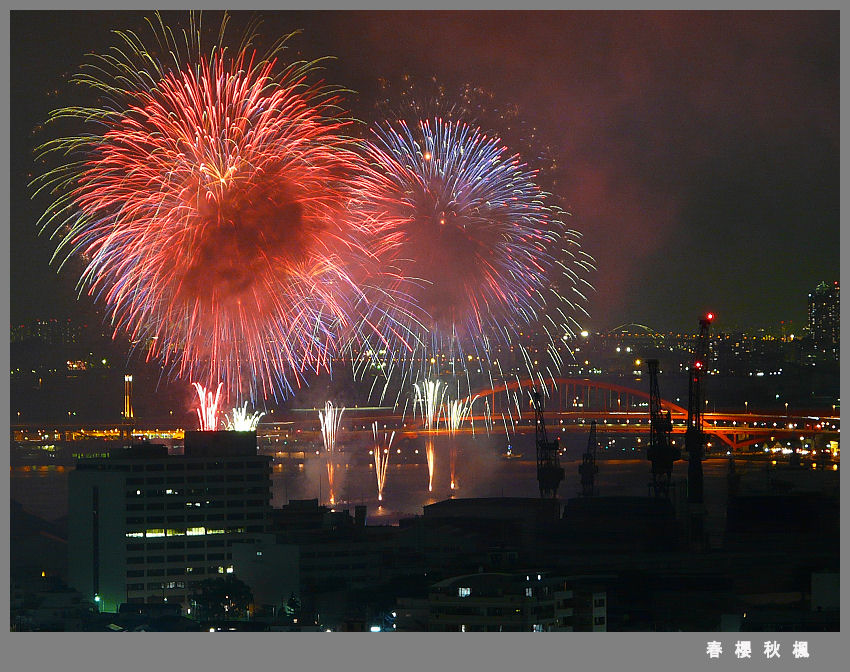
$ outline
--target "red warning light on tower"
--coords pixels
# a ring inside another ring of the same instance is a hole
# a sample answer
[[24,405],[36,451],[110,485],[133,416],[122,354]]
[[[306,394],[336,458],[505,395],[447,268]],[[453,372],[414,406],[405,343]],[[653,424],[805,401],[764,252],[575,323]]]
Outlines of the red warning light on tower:
[[703,364],[701,361],[697,361],[694,363],[694,367],[698,369],[702,368]]
[[714,319],[714,313],[712,312],[708,312],[706,315],[706,320],[710,322],[711,321]]

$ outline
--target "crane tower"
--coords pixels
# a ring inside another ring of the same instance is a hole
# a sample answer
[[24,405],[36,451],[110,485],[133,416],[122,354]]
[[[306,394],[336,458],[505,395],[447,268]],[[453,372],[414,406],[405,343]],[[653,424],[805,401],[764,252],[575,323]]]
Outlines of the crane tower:
[[582,492],[582,496],[587,497],[595,495],[595,476],[598,472],[599,468],[596,463],[596,451],[597,447],[596,428],[596,422],[594,419],[591,423],[590,433],[586,452],[582,455],[582,463],[578,468],[581,478]]
[[702,430],[702,401],[703,397],[702,380],[707,363],[709,327],[714,318],[713,313],[709,313],[699,321],[700,329],[696,344],[694,360],[690,368],[689,377],[688,415],[685,439],[685,447],[688,453],[688,501],[693,504],[701,504],[703,500],[703,475],[702,462],[704,455],[705,436]]
[[557,490],[566,473],[559,463],[559,439],[550,442],[547,436],[543,414],[542,402],[540,392],[534,391],[531,395],[531,401],[535,414],[535,428],[537,459],[537,476],[541,498],[550,496],[554,499],[557,494]]
[[650,441],[647,451],[647,458],[652,464],[652,486],[655,497],[668,498],[670,489],[672,468],[675,461],[681,458],[681,450],[671,445],[669,436],[672,430],[672,426],[669,409],[664,416],[661,407],[661,399],[658,382],[658,369],[659,361],[651,358],[647,362],[650,384]]

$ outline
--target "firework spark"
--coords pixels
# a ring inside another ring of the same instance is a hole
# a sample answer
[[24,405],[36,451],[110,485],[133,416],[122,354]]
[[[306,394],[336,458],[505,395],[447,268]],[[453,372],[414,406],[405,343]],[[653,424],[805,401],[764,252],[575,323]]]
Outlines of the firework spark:
[[373,453],[374,455],[377,486],[378,501],[383,501],[383,493],[386,477],[387,466],[390,458],[390,453],[395,434],[394,430],[389,436],[385,432],[382,438],[379,439],[378,432],[378,424],[376,420],[372,425],[374,441]]
[[433,118],[410,124],[403,120],[374,127],[371,140],[363,145],[370,167],[355,180],[359,192],[351,207],[383,242],[375,258],[398,273],[385,273],[383,278],[399,278],[393,290],[403,292],[428,315],[417,323],[399,315],[396,322],[405,324],[421,346],[415,360],[427,363],[429,353],[446,352],[452,361],[491,361],[491,339],[508,344],[522,329],[550,311],[548,332],[560,338],[570,327],[569,313],[574,306],[557,287],[564,275],[575,289],[581,279],[572,266],[563,262],[561,254],[576,238],[559,219],[559,210],[547,204],[547,196],[535,183],[535,174],[517,155],[509,153],[498,137],[485,135],[479,128],[463,122]]
[[472,405],[477,398],[477,395],[471,399],[458,399],[452,400],[447,403],[447,411],[446,416],[450,437],[450,490],[456,489],[456,465],[457,449],[455,437],[460,426],[466,417],[470,417]]
[[430,432],[438,428],[440,418],[442,411],[441,405],[445,394],[445,384],[440,380],[429,380],[422,381],[414,385],[414,413],[417,406],[422,414],[424,427]]
[[418,404],[421,410],[424,426],[428,432],[428,436],[426,440],[426,457],[428,469],[428,491],[433,492],[433,479],[435,467],[435,449],[433,435],[433,431],[438,429],[440,417],[442,410],[442,402],[445,392],[444,383],[438,379],[418,382],[414,387],[415,392],[414,405],[414,411]]
[[217,429],[218,421],[217,417],[219,404],[221,396],[222,383],[219,383],[215,394],[207,391],[205,387],[196,382],[193,383],[199,398],[199,407],[197,411],[199,422],[200,431],[214,431]]
[[96,108],[70,107],[53,112],[50,119],[74,118],[87,128],[81,135],[50,140],[40,148],[40,156],[61,156],[63,163],[35,180],[36,193],[49,191],[55,199],[42,217],[41,228],[59,239],[55,257],[78,257],[86,262],[79,288],[103,303],[116,334],[122,330],[174,375],[224,383],[228,392],[286,394],[304,381],[307,372],[329,369],[331,351],[346,330],[357,329],[354,306],[364,300],[343,258],[367,256],[354,220],[340,216],[349,195],[348,179],[360,163],[344,131],[350,122],[342,117],[339,89],[310,83],[316,63],[282,63],[284,37],[264,57],[251,48],[253,25],[235,53],[224,48],[225,18],[216,42],[208,47],[195,14],[187,31],[171,30],[158,16],[149,22],[155,38],[150,51],[135,33],[116,31],[121,44],[87,64],[73,80],[102,96]]
[[260,418],[266,414],[260,411],[248,414],[247,407],[248,402],[246,400],[241,407],[232,408],[230,417],[225,416],[225,422],[227,430],[232,431],[256,431]]
[[329,501],[330,505],[335,505],[334,476],[335,463],[334,465],[337,436],[345,407],[335,407],[331,401],[326,402],[324,413],[319,410],[320,425],[324,444],[329,485]]

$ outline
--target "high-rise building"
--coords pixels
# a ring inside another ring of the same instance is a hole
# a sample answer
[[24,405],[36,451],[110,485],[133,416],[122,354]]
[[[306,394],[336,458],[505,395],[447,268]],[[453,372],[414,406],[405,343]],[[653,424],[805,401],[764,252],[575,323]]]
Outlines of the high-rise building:
[[231,545],[266,532],[270,522],[271,478],[270,457],[257,454],[256,432],[186,432],[183,455],[169,455],[166,446],[144,445],[111,451],[109,457],[80,459],[69,478],[69,583],[83,594],[99,602],[102,611],[115,611],[122,602],[164,602],[188,605],[195,584],[207,578],[233,572]]
[[821,282],[808,296],[808,325],[815,349],[822,354],[838,360],[840,350],[839,329],[840,324],[839,293],[839,281],[834,281],[833,283]]

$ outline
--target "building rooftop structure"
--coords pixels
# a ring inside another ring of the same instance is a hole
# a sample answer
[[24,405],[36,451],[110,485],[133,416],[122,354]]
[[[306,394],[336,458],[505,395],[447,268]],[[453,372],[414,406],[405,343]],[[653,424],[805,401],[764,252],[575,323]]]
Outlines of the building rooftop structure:
[[567,577],[540,570],[532,569],[512,572],[481,572],[448,578],[433,584],[429,591],[428,629],[432,631],[605,631],[607,625],[606,610],[607,600],[605,590],[597,579],[611,577]]

